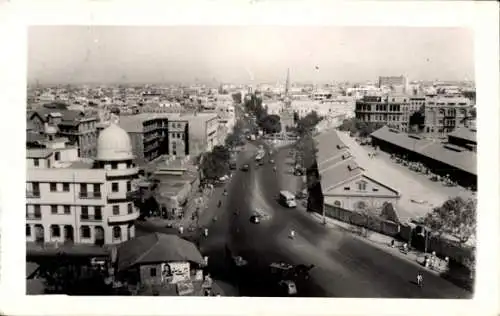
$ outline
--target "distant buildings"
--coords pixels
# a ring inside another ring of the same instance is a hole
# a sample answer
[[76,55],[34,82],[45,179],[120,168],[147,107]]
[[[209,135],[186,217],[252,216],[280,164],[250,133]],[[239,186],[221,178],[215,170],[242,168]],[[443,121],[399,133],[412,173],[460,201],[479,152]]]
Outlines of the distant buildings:
[[76,147],[66,146],[67,138],[57,137],[56,126],[50,125],[46,130],[46,139],[36,141],[38,148],[27,148],[26,213],[26,241],[41,244],[63,243],[97,245],[117,244],[135,237],[134,221],[140,215],[127,194],[132,190],[131,185],[132,180],[137,177],[138,170],[133,161],[132,147],[127,133],[116,125],[112,124],[102,131],[97,142],[97,154],[94,160],[79,158]]
[[410,131],[410,116],[419,110],[425,117],[425,132],[438,135],[443,135],[452,131],[456,128],[462,126],[468,127],[472,126],[473,117],[471,112],[473,108],[469,99],[462,97],[456,97],[432,95],[428,96],[400,95],[389,94],[381,96],[365,96],[360,100],[356,101],[355,117],[359,120],[364,122],[381,123],[404,132]]
[[463,97],[433,96],[427,98],[425,109],[425,132],[438,135],[443,135],[452,131],[459,127],[472,127],[474,118],[472,112],[474,108],[471,104],[470,99]]
[[189,155],[194,156],[211,149],[218,144],[218,135],[217,135],[219,124],[217,114],[211,113],[142,113],[137,115],[120,116],[119,124],[130,136],[132,140],[133,152],[137,156],[137,160],[140,164],[148,162],[164,154],[182,157]]
[[84,158],[93,158],[96,154],[96,149],[97,131],[96,127],[97,121],[97,117],[81,111],[46,107],[42,107],[34,111],[27,112],[27,122],[30,125],[32,134],[44,134],[46,123],[54,126],[57,130],[56,136],[67,137],[70,143],[78,146],[78,155]]
[[390,88],[392,92],[399,93],[407,93],[408,87],[408,81],[406,77],[402,75],[400,76],[380,76],[378,82],[378,87],[381,88],[386,87]]

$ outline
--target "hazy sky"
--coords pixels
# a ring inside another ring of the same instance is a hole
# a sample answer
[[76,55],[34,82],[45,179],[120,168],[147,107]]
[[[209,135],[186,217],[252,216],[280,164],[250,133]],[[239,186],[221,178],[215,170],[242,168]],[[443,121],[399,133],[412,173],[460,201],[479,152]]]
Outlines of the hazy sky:
[[252,78],[257,82],[270,82],[283,81],[289,66],[292,81],[328,82],[334,80],[360,81],[375,80],[380,75],[407,75],[410,80],[453,80],[474,79],[474,50],[472,30],[457,28],[352,27],[300,27],[272,26],[268,27],[174,26],[151,27],[141,26],[38,26],[29,28],[28,77],[29,82],[50,83],[77,83],[81,82],[98,83],[128,82],[133,83],[178,82],[192,82],[196,80],[249,83]]

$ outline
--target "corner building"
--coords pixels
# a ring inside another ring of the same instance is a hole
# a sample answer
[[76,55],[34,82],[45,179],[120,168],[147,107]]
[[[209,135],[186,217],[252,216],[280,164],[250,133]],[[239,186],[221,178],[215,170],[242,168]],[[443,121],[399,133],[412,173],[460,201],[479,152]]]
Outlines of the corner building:
[[127,133],[115,124],[112,124],[100,133],[97,144],[97,154],[95,160],[78,158],[77,148],[65,146],[65,139],[50,139],[45,142],[45,148],[27,149],[27,173],[26,234],[27,242],[35,242],[41,244],[64,243],[104,245],[117,244],[135,237],[134,221],[139,217],[139,212],[127,194],[132,191],[131,182],[138,174],[138,168],[134,165],[131,142]]

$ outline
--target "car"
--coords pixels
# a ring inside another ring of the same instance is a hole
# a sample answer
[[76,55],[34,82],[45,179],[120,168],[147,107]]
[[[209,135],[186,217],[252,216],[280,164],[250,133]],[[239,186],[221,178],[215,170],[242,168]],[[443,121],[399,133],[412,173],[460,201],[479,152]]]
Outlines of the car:
[[288,295],[292,296],[297,294],[297,288],[295,282],[294,282],[290,280],[283,280],[278,283],[278,284],[285,292]]
[[249,165],[248,164],[244,164],[241,168],[242,171],[248,171],[249,169]]
[[254,224],[259,224],[260,222],[260,216],[256,215],[252,215],[250,218],[250,222]]

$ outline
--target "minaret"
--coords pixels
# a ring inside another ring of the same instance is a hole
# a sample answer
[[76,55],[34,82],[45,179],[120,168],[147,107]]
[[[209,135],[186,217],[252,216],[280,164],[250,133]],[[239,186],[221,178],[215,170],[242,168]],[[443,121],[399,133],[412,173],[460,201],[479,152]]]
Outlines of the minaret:
[[290,91],[290,71],[288,67],[287,72],[285,87],[285,91],[284,102],[285,107],[290,107],[291,105],[291,100],[289,95]]
[[288,67],[287,72],[285,88],[285,97],[288,98],[290,89],[290,71]]

